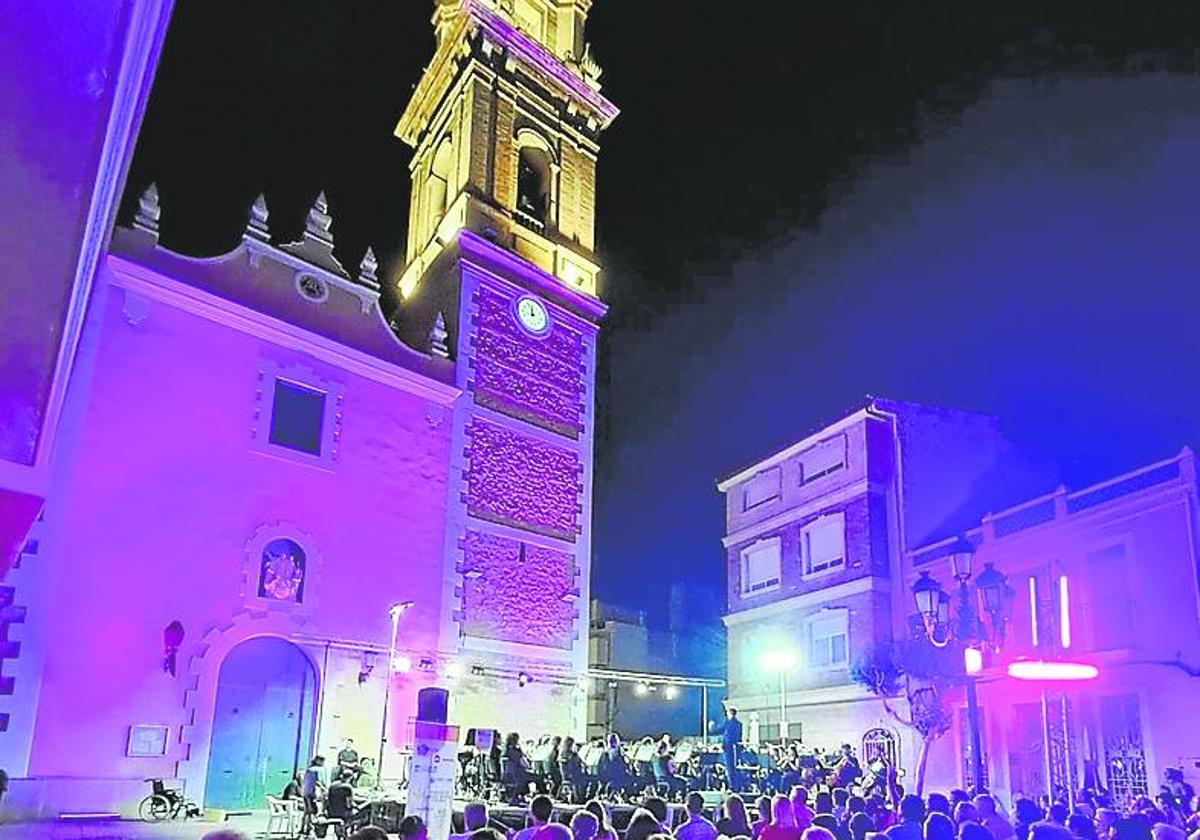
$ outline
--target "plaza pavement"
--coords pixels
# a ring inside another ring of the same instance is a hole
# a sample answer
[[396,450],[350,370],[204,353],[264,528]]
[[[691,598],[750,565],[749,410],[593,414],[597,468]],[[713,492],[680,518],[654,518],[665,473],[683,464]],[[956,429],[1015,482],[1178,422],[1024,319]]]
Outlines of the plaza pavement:
[[0,840],[199,840],[207,833],[223,827],[239,829],[253,840],[264,837],[266,818],[265,814],[231,819],[226,824],[194,820],[186,822],[168,822],[151,824],[134,821],[100,821],[17,823],[0,825]]

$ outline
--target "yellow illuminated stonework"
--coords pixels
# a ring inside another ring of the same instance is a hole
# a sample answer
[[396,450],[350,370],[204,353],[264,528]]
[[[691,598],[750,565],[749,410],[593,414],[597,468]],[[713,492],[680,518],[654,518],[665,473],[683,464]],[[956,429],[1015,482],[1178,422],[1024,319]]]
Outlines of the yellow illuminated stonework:
[[591,0],[438,0],[433,18],[439,46],[397,126],[396,134],[416,149],[411,165],[412,188],[406,266],[400,281],[401,295],[411,297],[435,261],[464,228],[480,235],[551,274],[573,289],[596,296],[600,269],[594,252],[596,163],[600,133],[617,116],[617,109],[600,94],[599,71],[582,37]]

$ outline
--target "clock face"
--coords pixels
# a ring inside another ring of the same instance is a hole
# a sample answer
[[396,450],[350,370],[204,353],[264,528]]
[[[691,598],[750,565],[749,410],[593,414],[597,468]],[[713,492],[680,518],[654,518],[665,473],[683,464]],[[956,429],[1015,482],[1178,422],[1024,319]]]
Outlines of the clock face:
[[549,316],[544,304],[536,298],[527,296],[520,299],[517,303],[517,316],[523,327],[532,333],[539,334],[545,333],[549,325]]

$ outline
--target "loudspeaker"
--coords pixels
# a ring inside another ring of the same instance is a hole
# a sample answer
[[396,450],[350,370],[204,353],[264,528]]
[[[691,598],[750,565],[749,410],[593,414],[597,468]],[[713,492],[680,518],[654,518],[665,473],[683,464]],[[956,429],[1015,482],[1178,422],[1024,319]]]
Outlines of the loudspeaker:
[[427,722],[446,724],[448,717],[448,705],[449,693],[447,689],[435,687],[422,688],[418,693],[417,704],[417,720]]

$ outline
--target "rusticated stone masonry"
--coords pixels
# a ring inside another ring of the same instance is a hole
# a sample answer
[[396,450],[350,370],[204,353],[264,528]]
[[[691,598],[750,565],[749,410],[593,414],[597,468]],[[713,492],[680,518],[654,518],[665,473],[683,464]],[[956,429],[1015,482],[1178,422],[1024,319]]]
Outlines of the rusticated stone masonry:
[[465,504],[471,516],[575,542],[580,531],[580,504],[582,465],[578,454],[513,430],[475,418],[467,427]]
[[475,293],[477,311],[472,341],[472,389],[477,404],[572,438],[578,438],[582,431],[585,368],[583,359],[584,341],[580,332],[559,321],[553,322],[549,334],[543,337],[531,336],[518,326],[511,311],[512,298],[482,284]]
[[507,642],[570,649],[574,638],[575,601],[573,597],[575,572],[573,557],[569,552],[529,544],[509,538],[469,530],[460,543],[463,553],[462,629],[466,635]]

